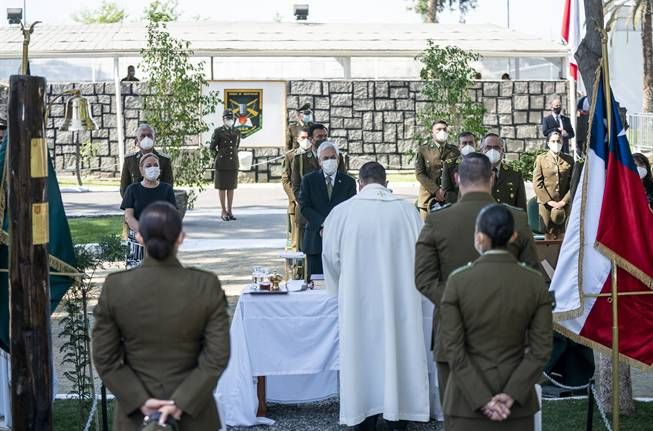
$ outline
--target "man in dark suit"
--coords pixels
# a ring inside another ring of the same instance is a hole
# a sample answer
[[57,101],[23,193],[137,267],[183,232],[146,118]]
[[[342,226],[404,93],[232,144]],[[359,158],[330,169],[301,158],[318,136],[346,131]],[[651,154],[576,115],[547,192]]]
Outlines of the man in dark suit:
[[561,133],[563,140],[562,153],[569,154],[569,140],[575,136],[573,128],[569,117],[562,114],[561,99],[554,99],[551,103],[551,115],[544,117],[542,124],[542,133],[547,139],[549,134],[554,131],[558,131]]
[[338,171],[339,153],[335,143],[326,140],[319,147],[316,154],[321,168],[302,177],[298,201],[301,214],[307,221],[305,228],[302,249],[307,255],[309,274],[322,274],[322,234],[323,224],[332,209],[337,205],[356,195],[356,183],[352,177]]

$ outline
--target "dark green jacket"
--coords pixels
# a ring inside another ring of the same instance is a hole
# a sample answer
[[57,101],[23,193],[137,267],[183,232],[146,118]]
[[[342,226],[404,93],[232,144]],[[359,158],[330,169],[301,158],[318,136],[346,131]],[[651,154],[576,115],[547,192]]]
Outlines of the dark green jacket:
[[219,378],[227,365],[230,353],[229,320],[225,295],[215,274],[191,268],[184,268],[174,256],[160,262],[147,256],[140,267],[110,274],[106,279],[95,311],[95,322],[92,338],[94,363],[102,380],[117,399],[114,415],[114,428],[123,431],[138,431],[143,418],[139,407],[149,398],[172,399],[184,413],[180,422],[180,430],[218,430],[220,422],[213,394]]
[[240,132],[237,128],[221,126],[221,127],[215,129],[210,144],[210,150],[215,154],[215,170],[237,170],[239,167],[238,150],[241,138]]

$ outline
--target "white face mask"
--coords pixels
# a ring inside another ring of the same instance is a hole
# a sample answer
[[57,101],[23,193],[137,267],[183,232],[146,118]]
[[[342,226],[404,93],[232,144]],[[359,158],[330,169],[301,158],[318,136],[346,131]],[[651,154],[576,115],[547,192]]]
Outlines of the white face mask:
[[484,154],[489,158],[489,160],[493,165],[496,164],[501,161],[502,156],[500,151],[499,153],[499,151],[495,149],[492,149],[488,151]]
[[154,140],[148,136],[144,136],[141,140],[139,144],[140,148],[143,150],[147,151],[152,149],[154,145]]
[[321,165],[324,172],[325,173],[330,176],[334,175],[336,173],[338,165],[338,160],[334,159],[328,159],[322,161],[322,165]]
[[562,144],[558,142],[549,142],[548,145],[549,149],[554,153],[556,154],[560,153],[562,146]]
[[151,167],[146,167],[144,170],[144,176],[147,180],[152,181],[154,181],[158,179],[160,175],[160,168],[157,166],[153,166]]
[[233,124],[234,120],[231,118],[223,118],[223,125],[228,128],[233,126]]
[[303,139],[298,141],[300,148],[306,151],[310,149],[311,148],[311,144],[309,140],[307,139]]
[[637,169],[640,179],[642,179],[646,177],[647,173],[648,173],[646,168],[641,166],[638,166]]
[[436,132],[435,137],[435,141],[442,144],[442,143],[446,143],[446,142],[448,138],[448,134],[447,132],[443,130],[440,130]]
[[474,147],[470,145],[466,145],[464,146],[463,146],[461,150],[460,149],[462,155],[465,156],[475,151]]

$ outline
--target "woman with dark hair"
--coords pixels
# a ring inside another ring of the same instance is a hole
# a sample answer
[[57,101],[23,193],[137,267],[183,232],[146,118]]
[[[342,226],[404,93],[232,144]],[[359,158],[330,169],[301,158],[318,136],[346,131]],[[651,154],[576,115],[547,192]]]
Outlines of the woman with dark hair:
[[540,408],[534,386],[537,382],[550,355],[552,346],[552,306],[542,275],[518,262],[507,250],[508,244],[516,238],[513,216],[507,207],[496,203],[484,208],[477,217],[474,244],[481,256],[476,261],[453,272],[447,281],[440,308],[440,334],[451,372],[445,390],[444,402],[445,426],[448,431],[520,430],[534,430],[534,415]]
[[139,220],[138,240],[146,249],[146,255],[140,267],[111,274],[107,277],[95,310],[95,324],[93,330],[93,358],[100,377],[117,399],[114,411],[114,428],[123,431],[138,431],[142,424],[160,415],[159,423],[176,422],[179,431],[192,430],[216,430],[221,427],[213,394],[213,390],[229,359],[229,322],[225,295],[215,274],[191,268],[184,268],[177,259],[177,251],[184,238],[180,216],[175,207],[166,202],[155,202],[143,211]]
[[176,201],[172,186],[169,184],[159,181],[160,172],[159,163],[159,157],[152,153],[144,155],[139,162],[139,168],[143,179],[141,182],[132,184],[127,187],[122,201],[121,208],[125,211],[124,218],[129,228],[128,237],[128,251],[126,265],[128,269],[139,265],[143,259],[143,248],[136,239],[136,235],[139,230],[139,218],[144,209],[150,204],[157,201],[166,201],[176,207]]
[[634,153],[633,156],[634,161],[637,167],[638,173],[643,183],[648,200],[650,208],[653,209],[653,180],[651,170],[650,163],[648,159],[644,154],[640,153]]

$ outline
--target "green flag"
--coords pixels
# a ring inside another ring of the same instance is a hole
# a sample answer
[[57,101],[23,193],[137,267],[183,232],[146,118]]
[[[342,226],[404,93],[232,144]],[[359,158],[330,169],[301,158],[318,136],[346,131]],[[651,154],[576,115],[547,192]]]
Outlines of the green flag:
[[[55,171],[48,151],[48,197],[49,219],[49,253],[50,271],[72,273],[77,272],[75,255],[69,227],[65,212]],[[9,352],[9,303],[8,272],[0,272],[0,348]],[[55,276],[51,275],[49,280],[50,284],[50,312],[54,312],[60,301],[75,280],[66,276]],[[2,230],[0,234],[0,268],[7,269],[9,253],[8,246],[8,230],[9,220],[6,207],[2,216]],[[3,178],[8,137],[6,135],[0,144],[0,179]],[[0,194],[6,197],[6,190],[4,190],[4,182],[0,181]]]

